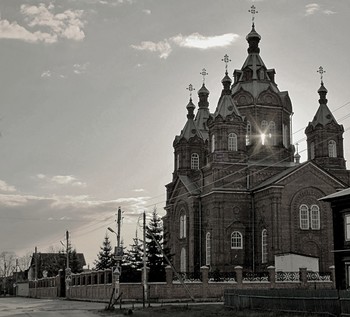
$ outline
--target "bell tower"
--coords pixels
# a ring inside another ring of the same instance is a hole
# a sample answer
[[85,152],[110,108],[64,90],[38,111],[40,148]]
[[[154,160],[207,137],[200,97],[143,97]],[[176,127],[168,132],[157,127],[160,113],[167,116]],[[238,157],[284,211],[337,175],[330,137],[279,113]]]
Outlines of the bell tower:
[[313,160],[322,167],[329,170],[346,169],[345,158],[344,160],[343,137],[344,129],[342,125],[338,124],[332,113],[327,105],[328,100],[325,98],[328,92],[323,83],[323,75],[325,72],[322,66],[320,66],[318,71],[321,76],[321,85],[318,91],[319,97],[319,107],[312,121],[308,125],[305,131],[307,138],[308,160]]

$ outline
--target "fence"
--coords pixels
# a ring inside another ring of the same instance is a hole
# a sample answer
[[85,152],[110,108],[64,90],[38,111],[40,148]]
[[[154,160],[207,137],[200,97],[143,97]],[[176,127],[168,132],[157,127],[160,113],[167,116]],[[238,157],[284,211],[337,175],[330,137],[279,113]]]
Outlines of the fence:
[[271,311],[287,311],[297,313],[308,313],[338,316],[350,316],[350,292],[327,289],[320,289],[316,290],[308,289],[288,289],[250,290],[226,289],[224,293],[224,305],[240,310],[243,309],[249,309]]
[[[222,300],[225,289],[273,289],[278,288],[291,289],[295,288],[304,289],[335,289],[334,268],[332,267],[330,273],[307,272],[307,269],[302,269],[298,272],[276,272],[274,267],[269,267],[267,272],[255,273],[257,272],[245,272],[242,267],[236,266],[234,272],[209,272],[209,268],[204,266],[200,271],[195,273],[191,272],[179,274],[180,278],[186,285],[188,290],[195,299],[215,299]],[[30,297],[50,297],[65,296],[70,299],[108,301],[112,295],[114,277],[111,270],[104,271],[95,271],[72,275],[69,287],[66,290],[65,295],[60,290],[62,287],[62,278],[42,279],[36,282],[30,283]],[[165,268],[165,282],[148,282],[149,298],[152,301],[161,300],[188,299],[189,295],[179,280],[170,267]],[[120,290],[123,300],[143,300],[143,287],[140,276],[140,282],[134,282],[126,283],[121,281],[120,286]]]

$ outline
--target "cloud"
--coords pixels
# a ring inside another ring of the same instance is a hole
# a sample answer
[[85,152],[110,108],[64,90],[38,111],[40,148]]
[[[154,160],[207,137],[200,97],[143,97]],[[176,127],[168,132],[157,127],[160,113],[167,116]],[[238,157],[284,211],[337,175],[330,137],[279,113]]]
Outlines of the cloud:
[[48,77],[52,77],[50,76],[52,75],[50,70],[46,70],[48,71],[44,71],[41,75],[42,78]]
[[39,31],[31,32],[19,25],[15,22],[10,23],[8,20],[0,20],[0,38],[5,39],[23,40],[23,41],[31,43],[43,42],[49,44],[57,42],[57,35]]
[[204,36],[198,33],[193,33],[186,36],[179,34],[175,36],[156,43],[155,42],[147,41],[141,42],[141,45],[131,45],[132,48],[139,50],[147,50],[147,51],[159,53],[159,57],[165,59],[169,56],[172,51],[172,45],[176,45],[180,47],[200,49],[210,49],[220,47],[225,47],[233,44],[239,37],[239,35],[233,33],[229,33],[221,35],[213,36]]
[[38,174],[37,177],[39,179],[47,181],[50,183],[61,185],[68,185],[78,187],[86,187],[86,183],[80,181],[75,177],[72,175],[58,175],[50,177],[47,176],[43,174]]
[[74,73],[79,75],[85,73],[86,73],[87,69],[89,65],[89,63],[79,64],[77,63],[73,65],[73,71]]
[[5,181],[1,180],[0,181],[0,191],[3,192],[16,192],[16,188],[14,186],[8,185]]
[[313,3],[309,4],[305,6],[306,10],[305,16],[306,15],[312,15],[316,13],[316,12],[320,10],[320,5],[316,3]]
[[312,15],[318,12],[323,13],[321,14],[331,15],[337,13],[333,11],[328,9],[324,10],[321,10],[321,6],[319,4],[315,3],[312,3],[305,6],[306,9],[305,14],[305,16],[307,16]]
[[150,15],[151,14],[151,10],[147,9],[143,9],[145,10],[142,10],[145,14]]
[[132,191],[137,192],[145,192],[145,190],[141,188],[139,189],[135,189]]
[[131,47],[137,50],[145,50],[147,51],[159,53],[159,57],[163,59],[166,59],[169,55],[171,53],[172,49],[168,41],[164,40],[156,43],[149,41],[144,41],[139,45],[131,45]]
[[239,35],[231,33],[215,36],[204,36],[198,33],[194,33],[187,36],[180,34],[172,38],[175,43],[181,47],[195,48],[202,49],[207,49],[219,47],[225,47],[230,45],[236,41],[239,37]]
[[56,43],[60,38],[69,40],[80,41],[84,39],[85,35],[83,30],[85,23],[82,19],[83,14],[83,10],[66,10],[63,12],[55,14],[53,11],[55,7],[52,3],[48,4],[40,3],[38,6],[25,4],[21,5],[20,10],[21,14],[24,16],[24,20],[27,24],[29,29],[20,25],[16,21],[10,22],[7,20],[0,20],[0,38],[13,39],[21,40],[32,43],[36,43],[41,42],[49,44]]

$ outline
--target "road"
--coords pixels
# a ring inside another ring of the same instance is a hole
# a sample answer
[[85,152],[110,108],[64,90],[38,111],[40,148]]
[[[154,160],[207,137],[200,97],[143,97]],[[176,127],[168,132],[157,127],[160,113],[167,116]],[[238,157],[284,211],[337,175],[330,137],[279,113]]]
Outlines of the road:
[[64,316],[83,317],[96,317],[100,316],[99,311],[103,311],[106,305],[105,303],[98,303],[75,301],[45,299],[39,299],[15,297],[0,297],[0,317],[5,317],[9,316],[14,317],[47,317],[60,317]]

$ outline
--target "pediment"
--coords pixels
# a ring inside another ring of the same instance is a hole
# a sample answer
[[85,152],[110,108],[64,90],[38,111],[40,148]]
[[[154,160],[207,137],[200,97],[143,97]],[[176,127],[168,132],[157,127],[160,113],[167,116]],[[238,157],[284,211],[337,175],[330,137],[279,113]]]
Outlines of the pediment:
[[253,104],[253,102],[254,100],[252,95],[248,92],[241,88],[233,97],[234,102],[239,106],[244,106]]
[[280,98],[277,93],[273,92],[270,87],[268,89],[260,93],[259,97],[258,95],[258,101],[257,99],[258,104],[265,105],[281,105],[282,103]]

